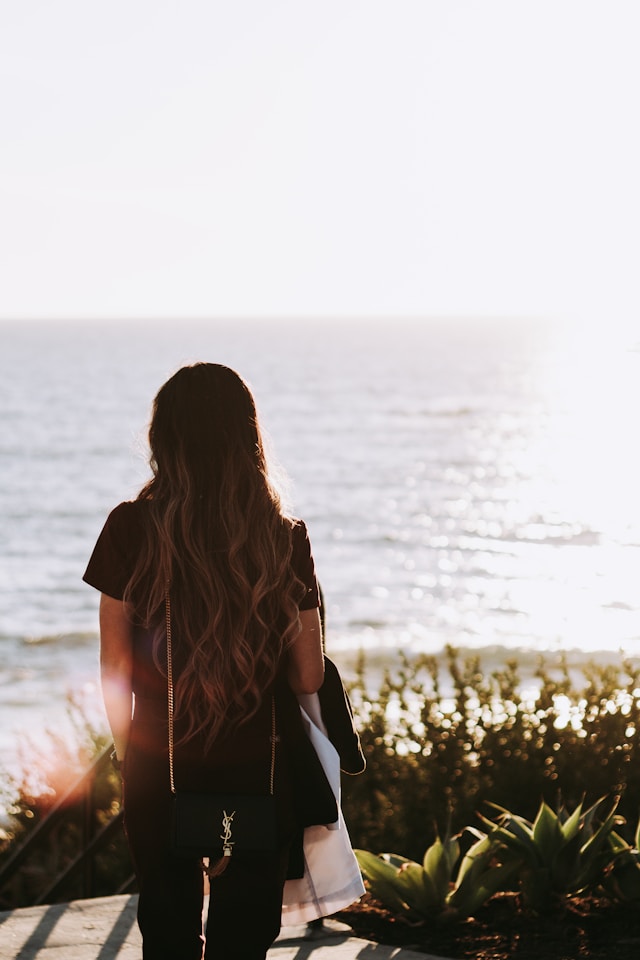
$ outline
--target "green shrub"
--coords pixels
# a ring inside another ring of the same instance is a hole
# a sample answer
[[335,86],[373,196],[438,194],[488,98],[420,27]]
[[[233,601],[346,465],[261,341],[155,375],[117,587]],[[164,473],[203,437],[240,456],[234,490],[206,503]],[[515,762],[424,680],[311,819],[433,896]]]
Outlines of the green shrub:
[[379,690],[371,695],[367,686],[367,666],[362,658],[351,691],[368,765],[363,776],[344,779],[343,808],[355,846],[372,850],[394,850],[416,860],[435,837],[435,823],[445,823],[451,808],[454,830],[472,822],[486,800],[516,811],[532,821],[542,799],[553,808],[560,793],[569,807],[607,795],[620,796],[619,812],[634,823],[640,806],[640,669],[624,659],[618,668],[588,664],[583,670],[583,682],[572,680],[566,661],[551,665],[541,657],[534,675],[539,690],[530,700],[523,695],[520,671],[515,659],[486,677],[476,656],[461,660],[454,649],[446,649],[444,670],[435,657],[404,658],[395,673],[385,670]]

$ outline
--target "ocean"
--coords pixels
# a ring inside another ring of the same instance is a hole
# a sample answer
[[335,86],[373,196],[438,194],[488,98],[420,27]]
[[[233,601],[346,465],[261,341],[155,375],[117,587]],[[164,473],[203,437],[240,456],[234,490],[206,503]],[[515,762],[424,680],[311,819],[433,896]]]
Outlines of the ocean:
[[636,420],[640,405],[639,343],[609,334],[606,323],[595,329],[537,320],[262,320],[0,323],[0,768],[15,765],[20,739],[64,726],[67,693],[73,690],[99,711],[97,594],[80,579],[107,512],[121,500],[133,498],[147,476],[145,437],[151,400],[161,383],[182,364],[203,358],[236,368],[252,386],[273,453],[288,476],[293,511],[306,520],[327,604],[327,650],[346,664],[359,648],[392,663],[397,650],[438,652],[447,644],[478,651],[494,663],[510,651],[602,657],[620,651],[640,657],[640,518],[637,505],[640,476]]

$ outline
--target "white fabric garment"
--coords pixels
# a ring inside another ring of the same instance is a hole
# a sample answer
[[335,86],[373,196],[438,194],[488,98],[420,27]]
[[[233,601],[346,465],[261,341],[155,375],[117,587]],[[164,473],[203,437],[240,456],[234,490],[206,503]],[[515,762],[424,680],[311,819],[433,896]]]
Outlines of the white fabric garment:
[[354,902],[365,892],[360,871],[351,844],[340,806],[340,763],[338,753],[327,737],[321,714],[318,694],[298,696],[305,731],[319,758],[337,802],[339,818],[336,824],[311,826],[305,829],[303,842],[304,874],[302,878],[286,881],[283,894],[282,925],[295,925],[330,915]]

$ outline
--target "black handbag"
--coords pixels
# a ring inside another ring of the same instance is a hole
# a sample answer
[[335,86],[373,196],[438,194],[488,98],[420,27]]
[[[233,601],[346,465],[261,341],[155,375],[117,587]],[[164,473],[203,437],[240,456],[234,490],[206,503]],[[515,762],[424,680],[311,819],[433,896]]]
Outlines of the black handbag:
[[362,773],[366,768],[366,761],[355,722],[352,707],[337,666],[325,655],[324,660],[325,671],[323,684],[318,691],[322,717],[326,727],[328,737],[340,756],[340,765],[342,772],[353,776]]
[[276,718],[275,697],[271,703],[271,756],[268,795],[224,794],[176,790],[174,772],[174,691],[170,595],[167,588],[165,599],[167,654],[169,761],[170,787],[173,799],[172,847],[177,854],[209,859],[209,865],[202,864],[204,870],[212,878],[225,871],[233,855],[258,856],[275,852],[277,848],[276,815],[274,788],[276,738]]

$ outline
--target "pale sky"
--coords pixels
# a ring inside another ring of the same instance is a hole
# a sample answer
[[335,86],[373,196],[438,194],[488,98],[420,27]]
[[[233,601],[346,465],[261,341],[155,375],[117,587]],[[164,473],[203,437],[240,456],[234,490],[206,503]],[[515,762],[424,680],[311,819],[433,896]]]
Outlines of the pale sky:
[[640,2],[634,0],[197,0],[0,0],[0,317],[175,317],[235,315],[561,315],[638,318],[640,246],[640,55]]

